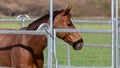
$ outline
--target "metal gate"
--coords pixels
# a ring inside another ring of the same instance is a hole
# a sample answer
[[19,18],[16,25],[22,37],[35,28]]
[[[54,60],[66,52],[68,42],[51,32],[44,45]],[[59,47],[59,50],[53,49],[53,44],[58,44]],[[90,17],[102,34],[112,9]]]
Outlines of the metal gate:
[[[82,33],[111,33],[111,38],[112,40],[111,40],[111,45],[110,46],[111,47],[111,66],[106,66],[107,67],[101,66],[101,67],[99,66],[90,67],[90,66],[84,66],[84,67],[74,67],[70,65],[70,58],[68,54],[68,58],[69,60],[68,60],[68,66],[65,67],[62,67],[62,68],[118,68],[117,66],[120,65],[119,62],[120,62],[120,60],[117,58],[120,57],[120,55],[117,54],[119,53],[119,49],[120,47],[116,49],[117,51],[115,51],[115,41],[118,37],[117,37],[118,35],[117,35],[117,30],[116,30],[117,28],[115,27],[115,24],[117,22],[118,19],[117,19],[117,16],[118,14],[117,14],[117,11],[115,12],[115,9],[118,10],[118,8],[115,8],[115,5],[117,7],[117,3],[118,3],[117,0],[111,0],[111,17],[109,21],[110,23],[109,24],[111,24],[111,27],[112,27],[110,30],[80,30],[80,29],[54,29],[54,38],[56,38],[56,32],[82,32]],[[56,55],[57,53],[56,53],[56,44],[58,44],[56,43],[56,39],[54,39],[54,55],[55,55],[56,64],[55,64],[56,67],[55,68],[61,68],[61,66],[60,67],[58,63],[57,55]],[[87,21],[85,20],[84,22],[91,22],[89,20]],[[116,60],[115,60],[115,52],[116,52]],[[115,18],[115,13],[116,13],[116,18]],[[80,22],[80,20],[75,20]],[[105,46],[102,46],[100,45],[101,47],[105,47]],[[115,61],[117,61],[115,65]],[[115,22],[115,19],[116,19],[116,22]],[[101,21],[98,22],[99,23],[100,22],[101,23]],[[116,41],[116,43],[119,43]],[[89,46],[91,46],[90,44]],[[119,60],[118,62],[117,60]],[[94,22],[92,21],[92,22]],[[115,39],[115,38],[117,38]],[[118,47],[117,45],[116,45]],[[70,51],[68,50],[68,51]],[[115,4],[116,3],[116,4]],[[83,21],[82,21],[83,22]],[[96,22],[96,21],[95,21]],[[116,25],[117,26],[117,25]],[[116,34],[116,35],[115,35]],[[69,53],[69,52],[68,52]],[[116,65],[117,64],[117,65]]]
[[[118,2],[119,4],[118,0],[111,0],[111,17],[109,25],[110,23],[112,27],[112,29],[110,30],[86,30],[72,29],[66,29],[68,30],[64,29],[54,29],[54,38],[56,38],[56,32],[67,32],[65,31],[72,32],[76,32],[91,33],[93,32],[98,33],[111,33],[111,39],[112,37],[111,44],[111,51],[112,49],[111,53],[111,57],[112,55],[111,60],[112,60],[111,62],[111,66],[108,68],[120,68],[120,30],[118,18],[119,18],[118,13]],[[52,57],[53,50],[52,45],[53,43],[51,42],[54,42],[54,54],[55,58],[56,68],[59,68],[58,61],[57,62],[56,44],[56,39],[52,40],[52,38],[49,38],[49,40],[51,41],[47,42],[51,44],[48,46],[48,53],[49,51],[48,56],[48,61],[47,65],[48,64],[47,68],[53,68],[53,64],[52,66],[53,62],[52,63],[53,55]],[[51,21],[50,28],[51,26],[50,31],[51,35],[53,32],[52,24],[53,20],[52,21],[53,17],[52,15],[53,15],[52,11],[53,13],[53,0],[50,0],[50,23]],[[3,33],[11,33],[11,30],[10,32],[6,31]],[[16,33],[14,32],[12,33],[15,33],[15,34],[21,32],[19,31],[17,32],[16,30]],[[73,68],[72,66],[68,66],[67,68]],[[105,68],[103,67],[94,67],[97,68]],[[3,31],[0,31],[1,34]],[[84,67],[80,67],[81,68],[86,68]],[[32,33],[30,32],[28,31],[28,33]],[[76,67],[76,68],[80,68],[78,67]],[[34,33],[36,32],[31,32]],[[116,52],[116,57],[115,55]],[[89,22],[88,20],[87,22]],[[115,44],[116,42],[116,46]]]

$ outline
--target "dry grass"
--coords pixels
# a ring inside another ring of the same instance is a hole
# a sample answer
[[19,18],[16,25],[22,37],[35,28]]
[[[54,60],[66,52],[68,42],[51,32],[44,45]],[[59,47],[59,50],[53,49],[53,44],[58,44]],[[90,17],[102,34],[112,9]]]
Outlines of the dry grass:
[[[110,16],[110,1],[112,0],[54,0],[54,10],[58,9],[62,9],[68,7],[66,6],[71,5],[73,6],[72,13],[75,16],[80,16],[78,17],[83,16]],[[49,12],[49,0],[0,0],[0,16],[4,15],[5,16],[15,16],[22,13],[26,13],[32,16],[43,16],[41,15],[45,14]]]

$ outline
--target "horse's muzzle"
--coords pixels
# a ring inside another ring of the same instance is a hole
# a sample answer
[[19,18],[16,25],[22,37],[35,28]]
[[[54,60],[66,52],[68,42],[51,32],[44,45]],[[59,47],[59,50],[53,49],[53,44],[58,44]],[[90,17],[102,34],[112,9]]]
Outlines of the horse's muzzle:
[[76,50],[80,50],[83,46],[83,39],[80,39],[78,40],[73,43],[73,48]]

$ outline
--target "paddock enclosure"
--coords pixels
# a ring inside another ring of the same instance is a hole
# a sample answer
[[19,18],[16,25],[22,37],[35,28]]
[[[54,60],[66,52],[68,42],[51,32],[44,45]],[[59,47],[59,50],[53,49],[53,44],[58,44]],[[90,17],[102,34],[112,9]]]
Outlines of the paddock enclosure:
[[[107,18],[95,18],[97,17],[91,18],[73,18],[73,22],[74,22],[77,28],[78,29],[54,29],[52,28],[53,20],[52,21],[53,15],[53,10],[52,10],[54,6],[53,4],[53,0],[50,0],[50,23],[49,33],[45,33],[47,32],[45,30],[39,31],[26,31],[8,30],[0,30],[0,34],[35,34],[39,35],[42,34],[46,34],[48,40],[47,45],[48,43],[48,46],[45,51],[45,56],[44,68],[120,68],[120,38],[119,13],[119,1],[117,0],[110,0],[111,2],[111,16]],[[66,43],[65,43],[56,37],[56,32],[80,32],[83,37],[84,41],[84,46],[82,50],[78,51],[75,50]],[[20,15],[15,19],[0,19],[0,28],[4,28],[2,27],[8,28],[17,29],[21,27],[25,26],[30,22],[35,20],[36,19],[32,19],[27,15]],[[3,68],[2,66],[1,68]]]

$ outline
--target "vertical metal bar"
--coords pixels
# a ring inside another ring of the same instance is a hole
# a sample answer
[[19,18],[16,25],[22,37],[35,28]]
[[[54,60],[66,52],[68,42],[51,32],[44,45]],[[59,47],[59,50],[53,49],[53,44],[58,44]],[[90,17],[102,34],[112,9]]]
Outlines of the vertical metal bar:
[[68,46],[68,68],[70,68],[70,46],[68,44],[67,48]]
[[21,26],[21,27],[25,27],[25,19],[22,19]]
[[114,40],[115,36],[114,38],[115,31],[114,27],[115,29],[114,24],[114,0],[111,0],[111,16],[112,28],[112,68],[114,68],[114,42],[115,38]]
[[54,28],[54,52],[55,62],[56,68],[58,68],[58,61],[57,55],[56,51],[57,53],[56,48],[56,30]]
[[[48,45],[49,43],[48,48],[48,63],[47,61],[48,65],[47,68],[52,68],[52,51],[53,47],[52,49],[53,40],[51,36],[50,38],[50,34],[48,40],[49,38],[48,42],[49,41]],[[50,0],[50,27],[49,31],[52,36],[53,34],[52,35],[53,32],[53,0]]]
[[[50,34],[53,35],[52,32],[53,34],[53,0],[50,0]],[[50,56],[48,57],[50,57],[49,61],[50,59],[50,67],[48,68],[52,68],[52,48],[53,42],[52,44],[53,40],[51,36],[50,38]]]
[[118,53],[119,55],[118,51],[119,53],[118,49],[119,51],[118,44],[119,46],[118,42],[119,38],[118,29],[118,0],[116,0],[116,68],[119,68],[119,56]]
[[[53,0],[50,0],[50,31],[52,32],[53,28]],[[51,33],[51,34],[52,34],[52,33]]]
[[49,51],[50,47],[50,37],[51,36],[47,35],[47,46],[48,44],[47,49],[47,62],[46,67],[49,68],[50,64],[49,65],[50,61],[49,59],[51,58],[49,57],[50,55]]

